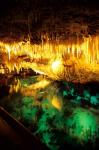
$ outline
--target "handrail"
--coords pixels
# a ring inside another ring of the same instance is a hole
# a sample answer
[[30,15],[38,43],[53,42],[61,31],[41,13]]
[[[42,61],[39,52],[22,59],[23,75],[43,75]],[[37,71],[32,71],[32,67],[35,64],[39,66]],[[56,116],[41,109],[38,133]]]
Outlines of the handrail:
[[46,145],[40,144],[42,143],[38,140],[40,139],[38,139],[31,134],[31,132],[18,121],[11,116],[4,108],[0,106],[0,116],[4,121],[5,119],[5,122],[9,125],[10,125],[11,128],[15,130],[14,131],[18,134],[19,134],[19,136],[23,139],[24,143],[24,145],[27,144],[25,145],[29,145],[29,148],[30,146],[32,150],[34,146],[37,150],[46,150],[48,149],[44,146]]

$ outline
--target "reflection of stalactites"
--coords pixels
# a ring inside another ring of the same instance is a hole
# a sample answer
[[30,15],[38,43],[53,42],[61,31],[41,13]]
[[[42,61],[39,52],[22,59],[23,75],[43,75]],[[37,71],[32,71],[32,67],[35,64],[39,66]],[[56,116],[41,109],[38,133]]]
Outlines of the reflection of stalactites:
[[58,97],[54,96],[53,96],[52,100],[52,104],[56,109],[61,110],[62,106],[62,102],[61,101]]
[[20,93],[21,91],[22,95],[28,96],[32,96],[36,97],[37,93],[38,90],[46,88],[51,82],[51,81],[45,79],[41,79],[41,81],[38,81],[38,82],[25,87],[21,87],[20,89]]
[[36,83],[29,86],[27,87],[30,89],[36,89],[34,90],[38,89],[42,89],[49,85],[50,83],[51,82],[45,79],[42,79],[42,80]]
[[26,87],[21,87],[20,89],[20,93],[25,96],[31,96],[36,97],[37,93],[37,92],[33,90],[35,89],[29,89]]
[[16,93],[20,90],[21,86],[20,80],[19,79],[15,79],[14,84],[10,86],[10,91],[9,92],[11,93],[16,92]]

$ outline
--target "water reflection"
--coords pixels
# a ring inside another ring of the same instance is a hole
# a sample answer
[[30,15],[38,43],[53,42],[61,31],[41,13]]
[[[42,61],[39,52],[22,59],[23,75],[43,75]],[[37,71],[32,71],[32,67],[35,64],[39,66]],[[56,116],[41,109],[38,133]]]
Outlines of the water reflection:
[[7,84],[4,88],[2,84],[0,87],[1,89],[1,93],[5,91],[5,95],[2,96],[0,101],[0,105],[2,106],[17,119],[25,125],[32,133],[40,138],[42,142],[46,144],[50,149],[61,149],[63,150],[66,144],[70,144],[77,147],[77,144],[79,147],[79,143],[82,147],[85,146],[90,146],[86,144],[88,144],[89,140],[92,146],[96,144],[99,139],[99,117],[98,119],[99,111],[99,95],[97,92],[93,94],[89,88],[91,87],[87,86],[85,87],[88,87],[84,89],[85,86],[79,85],[75,85],[71,83],[53,81],[49,79],[44,77],[43,75],[39,75],[39,76],[20,78],[17,77],[13,79],[8,80]]

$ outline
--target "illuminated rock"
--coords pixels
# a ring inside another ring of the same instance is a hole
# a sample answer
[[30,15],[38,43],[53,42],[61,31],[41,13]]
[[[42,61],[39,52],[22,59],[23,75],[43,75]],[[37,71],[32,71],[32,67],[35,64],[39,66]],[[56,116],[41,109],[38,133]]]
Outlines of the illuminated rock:
[[90,101],[90,103],[95,105],[99,104],[99,102],[96,96],[91,96]]

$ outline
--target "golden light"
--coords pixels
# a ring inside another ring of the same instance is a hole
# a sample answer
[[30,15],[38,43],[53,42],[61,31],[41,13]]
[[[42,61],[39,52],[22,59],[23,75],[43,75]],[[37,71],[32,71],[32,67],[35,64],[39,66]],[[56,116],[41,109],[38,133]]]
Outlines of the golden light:
[[35,72],[42,75],[45,75],[45,73],[41,71],[37,70],[34,69]]
[[18,42],[8,43],[0,42],[0,54],[1,52],[0,59],[0,73],[4,74],[4,73],[16,71],[19,73],[22,68],[27,69],[31,69],[40,74],[43,74],[49,76],[50,78],[60,80],[60,79],[65,80],[81,82],[87,82],[93,80],[99,81],[99,36],[92,36],[87,37],[84,37],[81,43],[78,39],[74,44],[73,41],[66,41],[62,43],[53,42],[49,42],[38,44],[32,44],[28,41],[26,42],[22,42],[24,41]]
[[55,60],[52,64],[52,69],[55,73],[56,72],[60,69],[61,65],[61,61],[59,60]]
[[10,93],[17,92],[19,91],[22,95],[27,96],[32,96],[36,97],[37,93],[38,95],[37,91],[40,89],[42,89],[48,86],[51,82],[50,80],[45,79],[42,77],[38,78],[38,81],[37,82],[30,85],[25,85],[27,84],[22,85],[20,81],[20,80],[15,78],[14,83],[14,84],[10,86]]
[[46,79],[42,79],[42,80],[38,82],[27,87],[29,89],[34,89],[34,90],[38,89],[42,89],[49,85],[50,83],[50,81]]
[[57,99],[59,98],[55,96],[52,98],[52,104],[56,109],[61,110],[62,106],[62,104],[61,100]]
[[19,79],[15,79],[14,82],[14,84],[12,85],[10,85],[10,91],[9,92],[11,93],[16,92],[16,93],[20,90],[21,86],[20,80]]

